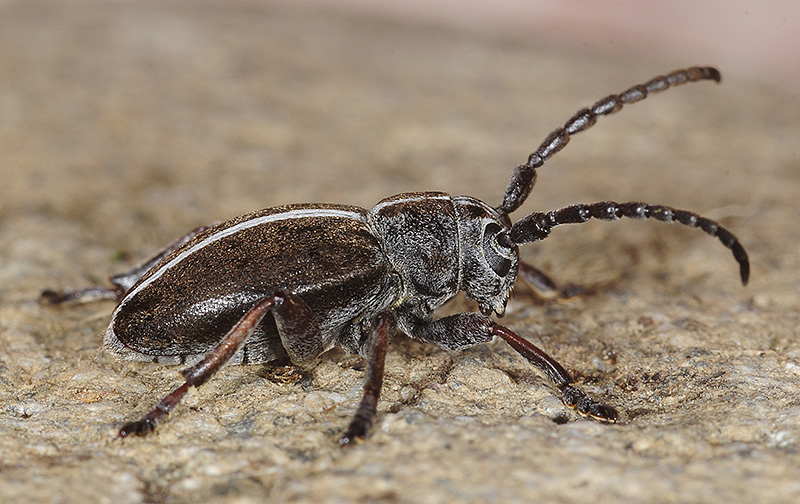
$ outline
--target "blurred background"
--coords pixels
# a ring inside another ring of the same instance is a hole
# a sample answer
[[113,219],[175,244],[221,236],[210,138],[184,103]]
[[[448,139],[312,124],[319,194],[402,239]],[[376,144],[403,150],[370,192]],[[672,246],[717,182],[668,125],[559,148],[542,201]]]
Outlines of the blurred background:
[[[321,5],[341,10],[455,27],[493,35],[503,35],[510,38],[539,40],[554,46],[564,46],[619,56],[625,54],[640,58],[669,58],[713,63],[741,77],[747,76],[760,80],[797,82],[800,77],[800,3],[790,0],[705,0],[647,1],[625,0],[493,0],[461,1],[457,0],[385,2],[365,0],[312,0],[303,3]],[[276,3],[293,3],[284,0]]]

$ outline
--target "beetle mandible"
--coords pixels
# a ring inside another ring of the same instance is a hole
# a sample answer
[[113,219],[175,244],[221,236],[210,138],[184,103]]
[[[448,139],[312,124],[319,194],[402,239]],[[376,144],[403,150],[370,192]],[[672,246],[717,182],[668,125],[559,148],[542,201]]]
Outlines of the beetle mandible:
[[[513,223],[509,217],[526,199],[535,184],[537,168],[565,146],[572,135],[590,128],[601,117],[675,85],[704,80],[720,81],[720,73],[713,67],[693,67],[669,73],[605,98],[573,115],[562,127],[555,129],[512,175],[501,204],[495,208],[470,196],[454,197],[442,192],[404,193],[384,199],[371,209],[329,204],[297,204],[266,209],[192,231],[140,265],[110,279],[111,288],[97,287],[68,292],[43,291],[42,300],[54,304],[82,299],[118,299],[103,345],[125,358],[191,366],[182,371],[186,380],[140,420],[122,425],[117,437],[147,434],[176,407],[191,386],[199,387],[226,363],[262,363],[287,360],[304,367],[334,345],[367,358],[363,396],[353,418],[339,442],[344,446],[366,436],[373,424],[382,385],[387,344],[398,329],[413,338],[451,350],[464,349],[500,337],[548,378],[564,403],[586,416],[615,423],[618,411],[582,392],[562,365],[534,345],[489,317],[503,314],[513,285],[519,274],[542,291],[557,292],[555,285],[543,272],[520,260],[517,246],[545,239],[553,227],[596,219],[649,218],[696,227],[719,239],[739,263],[742,284],[749,280],[749,262],[745,250],[733,234],[714,221],[684,210],[638,202],[577,204],[548,212],[535,212]],[[481,310],[436,318],[433,312],[462,290]]]

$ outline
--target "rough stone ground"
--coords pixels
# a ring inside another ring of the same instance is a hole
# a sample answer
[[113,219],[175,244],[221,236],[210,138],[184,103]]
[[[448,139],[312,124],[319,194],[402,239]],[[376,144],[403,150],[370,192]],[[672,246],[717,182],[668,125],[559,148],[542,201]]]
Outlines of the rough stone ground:
[[[521,285],[503,322],[543,347],[573,370],[585,388],[620,408],[625,418],[618,425],[605,425],[570,416],[535,371],[500,341],[455,354],[396,338],[388,356],[386,384],[373,437],[345,452],[335,443],[359,399],[362,374],[354,357],[333,351],[294,383],[272,383],[258,366],[227,368],[189,398],[151,438],[114,441],[115,428],[147,410],[180,380],[178,368],[118,361],[96,352],[113,306],[110,302],[53,309],[36,304],[40,289],[78,287],[99,282],[193,227],[263,207],[298,201],[333,201],[367,206],[400,191],[434,189],[473,195],[497,205],[512,168],[579,107],[674,67],[705,62],[599,58],[540,45],[361,18],[248,5],[73,3],[5,3],[0,10],[0,502],[285,502],[797,502],[800,496],[800,320],[797,312],[800,284],[797,92],[735,78],[683,87],[638,104],[582,135],[542,169],[532,197],[518,214],[579,202],[640,199],[696,210],[724,223],[747,245],[753,268],[751,284],[742,289],[730,253],[703,233],[653,222],[597,223],[556,230],[548,241],[524,249],[523,255],[562,282],[585,285],[592,293],[566,302],[543,302]],[[450,311],[475,308],[458,299]]]

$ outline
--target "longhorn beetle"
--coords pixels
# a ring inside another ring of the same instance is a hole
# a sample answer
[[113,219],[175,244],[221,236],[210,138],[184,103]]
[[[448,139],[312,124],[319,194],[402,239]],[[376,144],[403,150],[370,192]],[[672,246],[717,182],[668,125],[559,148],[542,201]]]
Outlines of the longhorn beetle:
[[[578,204],[547,212],[535,212],[513,223],[508,216],[524,202],[534,186],[537,169],[567,144],[571,136],[589,128],[601,117],[673,86],[700,80],[720,81],[720,73],[712,67],[694,67],[672,72],[603,99],[577,113],[550,134],[526,162],[514,170],[500,206],[494,207],[467,195],[454,197],[442,192],[403,193],[384,199],[371,209],[332,204],[295,204],[262,210],[189,233],[134,269],[110,278],[111,288],[97,287],[62,293],[43,291],[42,301],[53,304],[92,298],[118,299],[103,345],[125,358],[191,366],[182,371],[186,380],[139,420],[122,425],[117,437],[148,434],[176,407],[190,387],[202,385],[226,363],[261,363],[287,360],[304,367],[334,345],[367,358],[362,400],[340,442],[343,447],[367,435],[373,423],[383,379],[387,345],[397,329],[421,341],[452,350],[464,349],[500,337],[549,379],[565,404],[582,414],[608,423],[617,421],[617,410],[592,398],[577,387],[564,367],[532,343],[490,318],[492,312],[502,317],[513,285],[519,274],[543,291],[556,292],[555,284],[542,272],[519,259],[518,245],[544,240],[555,226],[597,219],[648,218],[696,227],[720,240],[738,260],[742,284],[749,280],[749,257],[736,237],[717,222],[684,210],[638,202]],[[433,312],[461,291],[477,303],[481,313],[468,312],[436,319]]]

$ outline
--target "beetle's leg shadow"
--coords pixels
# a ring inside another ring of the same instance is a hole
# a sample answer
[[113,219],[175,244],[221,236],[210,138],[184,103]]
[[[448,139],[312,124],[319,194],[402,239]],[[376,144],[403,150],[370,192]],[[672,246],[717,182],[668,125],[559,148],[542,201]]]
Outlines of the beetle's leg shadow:
[[496,335],[505,340],[510,346],[544,374],[547,379],[559,390],[562,401],[568,406],[574,408],[582,415],[606,422],[617,422],[618,414],[615,409],[594,399],[573,384],[573,379],[561,364],[534,345],[507,328],[498,324],[488,317],[481,314],[468,312],[442,318],[427,323],[418,319],[410,319],[412,336],[449,350],[462,350],[491,340]]
[[245,343],[267,313],[271,311],[275,319],[281,339],[291,359],[299,364],[308,362],[319,355],[323,346],[319,328],[309,307],[296,295],[287,291],[278,291],[260,301],[252,308],[230,329],[213,350],[195,365],[182,371],[186,381],[174,390],[158,403],[156,407],[139,420],[125,424],[118,433],[118,438],[124,438],[130,435],[145,435],[154,430],[159,422],[163,420],[180,402],[191,387],[199,387],[214,375]]

